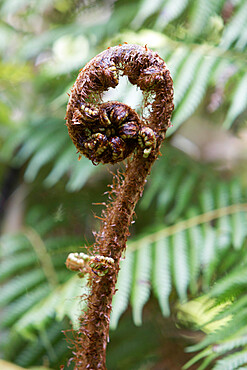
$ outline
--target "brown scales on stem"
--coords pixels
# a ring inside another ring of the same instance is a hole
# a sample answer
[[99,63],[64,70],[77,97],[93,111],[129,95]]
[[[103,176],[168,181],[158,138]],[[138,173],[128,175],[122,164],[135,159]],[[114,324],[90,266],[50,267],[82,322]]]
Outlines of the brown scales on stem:
[[[146,180],[152,165],[159,155],[159,151],[167,129],[170,125],[170,120],[173,109],[173,85],[171,76],[163,60],[146,46],[124,45],[109,48],[92,59],[81,71],[72,89],[66,115],[68,131],[73,142],[80,153],[91,159],[94,164],[100,163],[115,163],[133,155],[127,160],[124,176],[116,175],[109,195],[113,198],[106,207],[102,215],[103,220],[94,245],[94,254],[111,258],[115,261],[114,265],[103,277],[92,273],[89,278],[90,292],[87,298],[87,309],[81,317],[81,325],[76,338],[74,357],[75,369],[106,369],[106,347],[108,339],[110,316],[113,296],[115,291],[120,259],[125,249],[130,225],[133,218],[135,206],[142,194]],[[143,108],[150,113],[148,117],[139,117],[136,112],[126,105],[118,102],[102,103],[102,94],[111,87],[116,87],[120,75],[126,75],[131,83],[137,85],[143,92]]]

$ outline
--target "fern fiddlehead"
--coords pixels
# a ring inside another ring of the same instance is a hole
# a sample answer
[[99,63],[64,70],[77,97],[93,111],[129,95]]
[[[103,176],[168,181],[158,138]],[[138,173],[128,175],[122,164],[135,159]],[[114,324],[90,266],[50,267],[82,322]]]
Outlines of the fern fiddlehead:
[[[66,115],[67,125],[69,134],[80,155],[84,155],[91,160],[93,164],[104,163],[117,163],[133,154],[132,158],[127,160],[125,173],[121,177],[116,174],[110,195],[111,200],[102,214],[101,230],[97,233],[93,251],[98,255],[89,260],[94,263],[92,269],[98,266],[105,273],[98,273],[90,274],[89,284],[91,289],[87,299],[87,311],[81,316],[81,326],[77,334],[74,360],[76,364],[76,369],[106,369],[105,361],[106,347],[108,336],[112,298],[115,292],[115,288],[121,255],[125,249],[130,226],[136,204],[142,194],[144,186],[152,165],[159,155],[159,149],[165,137],[166,130],[170,125],[170,120],[173,109],[173,82],[165,63],[157,54],[146,47],[125,44],[109,48],[92,59],[80,72],[71,92]],[[126,75],[131,83],[138,86],[143,93],[143,110],[149,112],[147,116],[140,116],[131,108],[125,104],[113,101],[102,103],[102,94],[111,87],[117,87],[120,75]],[[87,270],[89,257],[81,256],[69,255],[66,265],[74,270]]]

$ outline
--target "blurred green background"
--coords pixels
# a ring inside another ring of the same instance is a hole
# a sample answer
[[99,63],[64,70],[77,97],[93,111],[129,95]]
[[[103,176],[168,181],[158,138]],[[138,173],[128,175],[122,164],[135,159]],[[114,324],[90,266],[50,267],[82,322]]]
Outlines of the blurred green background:
[[[66,269],[65,262],[68,252],[79,251],[93,243],[93,232],[100,226],[93,214],[100,215],[102,207],[91,204],[107,201],[107,186],[111,181],[111,172],[122,166],[94,166],[86,159],[77,160],[76,150],[68,136],[64,119],[69,92],[80,70],[91,58],[108,47],[126,42],[146,45],[157,52],[166,62],[174,79],[175,109],[162,153],[154,166],[139,204],[118,281],[118,291],[114,298],[107,358],[108,370],[243,369],[247,369],[247,165],[247,63],[247,2],[243,0],[40,0],[0,0],[0,211],[1,242],[0,257],[0,355],[6,362],[0,362],[1,369],[11,369],[11,362],[23,368],[39,368],[59,369],[62,364],[71,369],[67,362],[71,356],[70,344],[62,330],[69,330],[72,322],[76,329],[78,314],[83,305],[79,297],[85,291],[86,281]],[[108,91],[104,100],[119,100],[139,109],[143,96],[122,77],[117,89]]]

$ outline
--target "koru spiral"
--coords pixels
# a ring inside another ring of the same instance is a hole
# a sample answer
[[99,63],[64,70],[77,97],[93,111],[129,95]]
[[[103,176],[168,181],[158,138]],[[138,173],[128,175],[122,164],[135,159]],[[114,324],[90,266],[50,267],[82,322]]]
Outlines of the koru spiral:
[[[111,47],[101,53],[94,58],[81,70],[71,91],[66,116],[68,131],[71,138],[79,153],[90,159],[93,164],[104,163],[116,163],[126,158],[136,150],[141,150],[143,158],[148,158],[156,147],[164,139],[165,133],[170,124],[170,118],[173,107],[173,96],[172,79],[164,61],[154,52],[146,47],[135,45],[124,44],[115,47]],[[143,109],[147,107],[148,117],[141,117],[128,105],[115,101],[103,102],[102,97],[104,92],[117,86],[121,75],[126,75],[131,83],[138,86],[143,91]]]

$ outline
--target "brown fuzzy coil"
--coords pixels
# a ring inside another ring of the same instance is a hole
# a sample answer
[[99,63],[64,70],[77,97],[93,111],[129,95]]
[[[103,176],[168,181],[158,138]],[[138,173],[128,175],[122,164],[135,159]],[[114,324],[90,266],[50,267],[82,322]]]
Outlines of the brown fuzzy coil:
[[[128,157],[135,149],[141,150],[144,158],[148,157],[164,137],[170,122],[169,118],[173,109],[172,94],[173,88],[170,74],[164,62],[157,54],[146,47],[125,44],[109,48],[95,57],[81,70],[71,91],[66,116],[68,132],[79,153],[90,159],[94,164],[103,163],[116,163]],[[144,98],[143,109],[147,108],[149,113],[148,117],[140,117],[132,108],[125,104],[116,101],[102,102],[103,93],[111,87],[117,87],[120,76],[126,75],[131,83],[138,86],[142,90]]]

